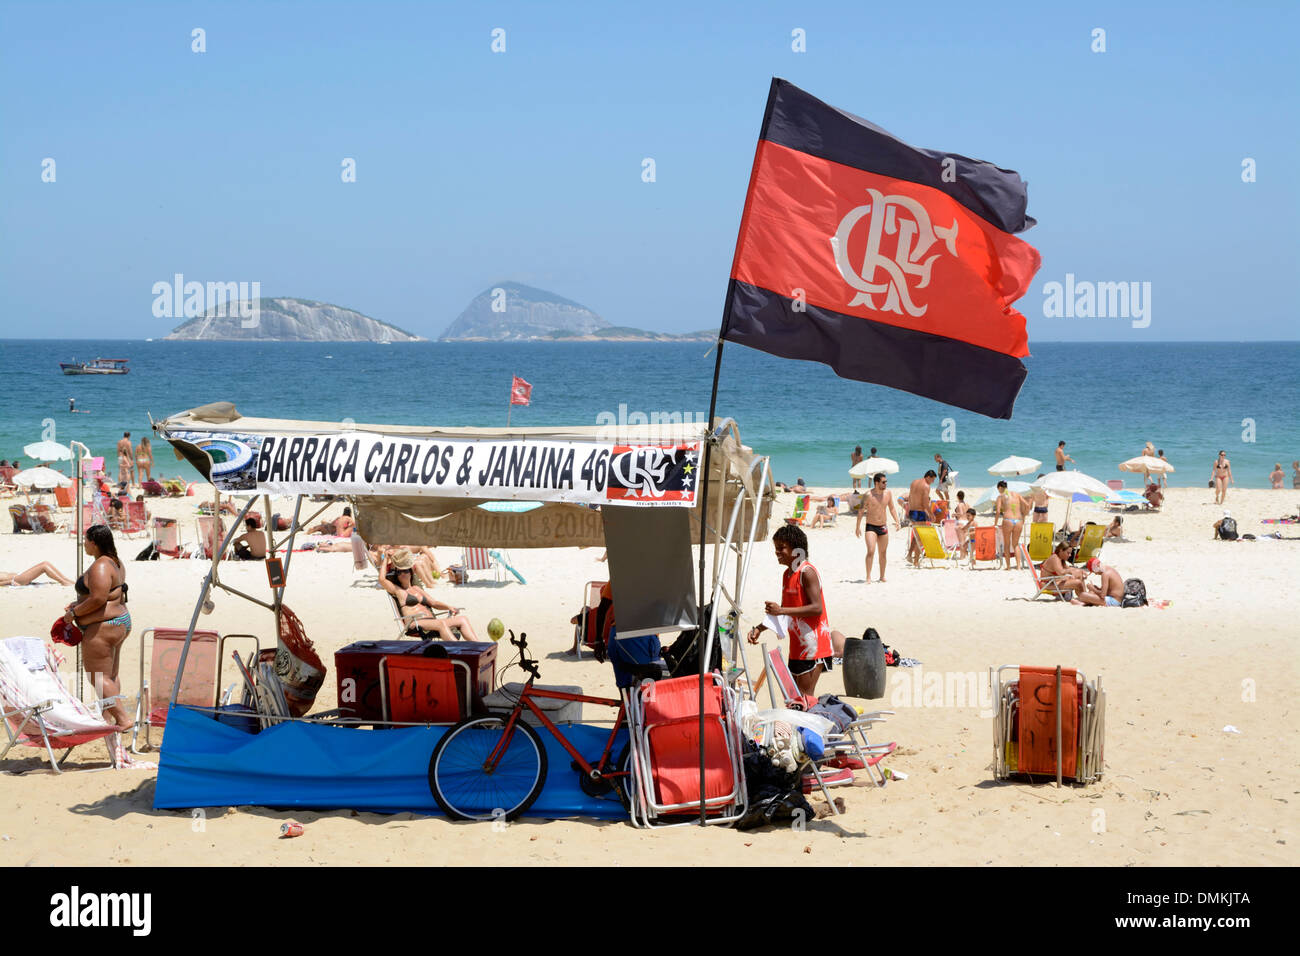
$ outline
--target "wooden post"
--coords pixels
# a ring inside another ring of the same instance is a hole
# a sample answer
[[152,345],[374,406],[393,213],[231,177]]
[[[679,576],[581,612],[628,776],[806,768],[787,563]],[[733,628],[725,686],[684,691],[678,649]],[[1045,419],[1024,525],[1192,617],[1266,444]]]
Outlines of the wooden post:
[[1062,683],[1062,667],[1057,664],[1055,673],[1056,679],[1055,715],[1056,719],[1056,785],[1059,789],[1062,784],[1062,714],[1061,705]]

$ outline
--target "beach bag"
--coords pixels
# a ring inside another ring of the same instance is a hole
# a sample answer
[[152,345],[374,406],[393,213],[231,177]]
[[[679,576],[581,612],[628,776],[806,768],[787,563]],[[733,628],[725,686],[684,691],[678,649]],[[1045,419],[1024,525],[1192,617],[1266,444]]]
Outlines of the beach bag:
[[1147,595],[1144,583],[1141,579],[1134,578],[1124,580],[1124,596],[1121,603],[1121,607],[1139,607],[1148,605]]
[[1236,540],[1238,536],[1238,532],[1236,523],[1234,518],[1226,517],[1221,521],[1218,533],[1221,540]]
[[855,708],[834,694],[824,694],[818,699],[818,703],[809,709],[809,713],[817,714],[826,718],[831,721],[839,732],[844,732],[859,715]]

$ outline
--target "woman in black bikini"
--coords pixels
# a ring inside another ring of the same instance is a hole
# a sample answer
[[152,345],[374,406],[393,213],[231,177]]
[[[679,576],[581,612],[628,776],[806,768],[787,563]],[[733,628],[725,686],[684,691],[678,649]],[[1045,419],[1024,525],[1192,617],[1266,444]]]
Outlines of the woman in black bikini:
[[[423,589],[413,583],[413,560],[408,550],[400,549],[390,555],[386,555],[380,569],[380,580],[384,588],[397,602],[403,617],[410,621],[410,627],[424,634],[436,634],[441,640],[452,640],[457,638],[452,628],[459,629],[460,639],[471,641],[478,640],[467,618],[458,609],[429,597]],[[433,616],[434,609],[457,612],[453,616],[439,618]]]
[[[82,629],[83,666],[101,698],[112,698],[120,693],[119,669],[121,649],[131,630],[131,616],[126,607],[128,590],[123,565],[117,554],[112,532],[105,525],[95,525],[85,532],[84,548],[93,563],[74,585],[78,601],[67,608],[63,619]],[[120,700],[104,708],[104,715],[122,731],[130,730],[134,724]]]

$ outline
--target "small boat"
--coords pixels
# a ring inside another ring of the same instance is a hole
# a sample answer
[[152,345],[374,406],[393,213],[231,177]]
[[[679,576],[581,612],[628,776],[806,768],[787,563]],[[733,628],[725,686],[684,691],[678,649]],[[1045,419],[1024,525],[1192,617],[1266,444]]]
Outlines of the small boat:
[[97,358],[89,362],[84,362],[60,363],[60,367],[64,375],[121,375],[128,374],[129,370],[126,366],[129,359],[123,359]]

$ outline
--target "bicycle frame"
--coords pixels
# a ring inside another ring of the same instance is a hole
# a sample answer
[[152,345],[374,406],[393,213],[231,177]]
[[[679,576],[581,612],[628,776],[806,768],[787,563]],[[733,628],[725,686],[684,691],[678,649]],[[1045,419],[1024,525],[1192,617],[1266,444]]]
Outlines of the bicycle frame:
[[[533,685],[534,678],[530,677],[512,711],[500,740],[484,764],[486,772],[493,772],[509,745],[516,725],[525,705],[591,779],[620,775],[604,773],[619,729],[626,724],[626,703],[624,699],[611,699],[536,688]],[[543,698],[616,706],[620,709],[599,761],[594,768],[568,740],[560,729],[532,699]]]

